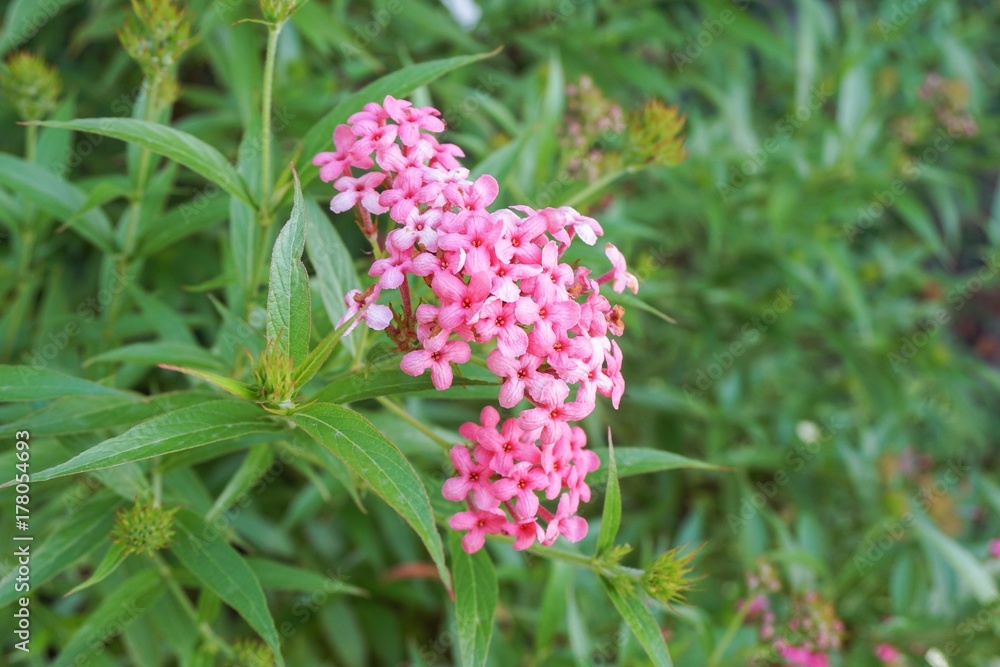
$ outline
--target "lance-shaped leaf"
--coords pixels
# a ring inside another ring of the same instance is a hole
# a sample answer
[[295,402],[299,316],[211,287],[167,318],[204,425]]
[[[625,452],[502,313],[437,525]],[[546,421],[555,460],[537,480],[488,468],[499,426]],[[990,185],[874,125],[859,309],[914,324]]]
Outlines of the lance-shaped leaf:
[[[620,478],[656,472],[678,469],[724,470],[724,467],[690,458],[671,452],[646,448],[626,447],[615,452],[617,473]],[[609,458],[607,450],[595,450],[598,454],[602,461],[602,466],[588,477],[588,484],[598,484],[606,481],[609,468],[608,463]]]
[[107,253],[113,253],[115,245],[109,219],[98,207],[77,215],[87,200],[86,195],[76,187],[45,167],[8,154],[0,153],[0,183],[19,193],[46,213],[66,223],[83,237]]
[[608,453],[607,462],[608,474],[606,489],[605,502],[603,510],[601,527],[597,543],[598,556],[613,545],[620,525],[622,509],[621,496],[614,448],[610,428],[608,428]]
[[327,403],[314,403],[289,417],[311,436],[334,453],[410,524],[424,543],[436,565],[443,582],[450,587],[449,575],[445,563],[443,545],[436,528],[429,497],[415,469],[395,445],[388,440],[363,416],[347,408]]
[[87,664],[104,648],[105,642],[111,640],[126,626],[148,610],[166,588],[156,570],[146,569],[126,580],[109,595],[92,611],[87,614],[84,621],[70,640],[52,663],[52,667]]
[[461,547],[461,535],[454,531],[450,533],[449,548],[452,555],[456,616],[459,639],[459,653],[463,667],[483,667],[486,663],[494,627],[494,617],[498,599],[498,586],[494,565],[485,549],[469,555]]
[[365,399],[430,391],[435,391],[437,395],[453,397],[464,395],[463,387],[481,387],[486,388],[488,398],[495,398],[498,391],[498,383],[469,378],[455,377],[452,386],[446,393],[436,392],[429,375],[414,377],[403,373],[396,364],[392,367],[368,370],[349,374],[336,379],[315,395],[314,399],[323,402],[348,403]]
[[119,435],[82,452],[68,461],[33,475],[33,481],[42,481],[73,474],[101,469],[172,453],[253,434],[274,430],[278,428],[257,405],[241,401],[216,400],[185,408],[148,420]]
[[311,316],[310,296],[307,272],[301,258],[305,242],[305,219],[304,204],[298,176],[295,175],[294,202],[290,218],[281,231],[273,247],[270,269],[270,278],[267,302],[266,334],[268,339],[277,341],[278,348],[293,359],[297,365],[304,361],[309,351]]
[[124,397],[130,394],[113,388],[103,386],[78,377],[67,375],[46,369],[38,369],[28,366],[0,366],[0,398],[5,402],[44,400],[72,396],[85,396],[98,395],[110,397]]
[[46,121],[33,123],[38,125],[93,133],[140,145],[155,153],[177,162],[220,186],[224,190],[253,206],[254,199],[246,184],[229,161],[214,147],[192,135],[162,124],[130,118],[93,118],[68,121]]
[[[101,490],[97,495],[72,511],[61,524],[57,525],[49,538],[39,546],[32,548],[31,575],[32,590],[37,590],[45,583],[96,548],[99,543],[106,542],[112,527],[114,510],[121,499]],[[17,568],[13,568],[0,581],[0,607],[4,607],[24,594],[16,589]]]
[[189,510],[182,510],[177,516],[175,523],[178,533],[170,548],[180,561],[203,585],[236,611],[265,641],[271,649],[279,666],[285,665],[281,653],[279,635],[269,611],[260,582],[254,572],[238,552],[216,534],[195,514]]
[[622,590],[613,583],[601,578],[602,583],[614,606],[630,628],[645,650],[652,664],[656,667],[672,667],[673,665],[666,642],[661,630],[651,612],[633,590]]

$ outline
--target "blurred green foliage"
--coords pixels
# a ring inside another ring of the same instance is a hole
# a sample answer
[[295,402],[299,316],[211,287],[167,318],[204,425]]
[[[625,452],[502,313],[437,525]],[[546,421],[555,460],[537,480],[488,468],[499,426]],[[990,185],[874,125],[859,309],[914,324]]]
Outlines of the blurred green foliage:
[[[599,219],[640,278],[640,301],[626,304],[626,397],[618,414],[601,404],[585,425],[594,444],[611,424],[618,452],[637,446],[666,450],[729,467],[724,471],[664,472],[623,480],[620,541],[633,545],[624,563],[643,567],[670,548],[702,545],[692,563],[701,580],[682,602],[654,608],[677,666],[769,664],[754,627],[739,612],[750,574],[766,562],[778,571],[777,612],[812,590],[831,603],[846,629],[833,665],[876,665],[874,646],[890,642],[917,664],[934,648],[956,666],[1000,660],[997,573],[986,544],[1000,534],[1000,492],[996,453],[1000,398],[1000,123],[1000,5],[996,2],[836,2],[501,0],[482,4],[479,22],[467,31],[437,2],[310,0],[291,19],[278,41],[273,121],[279,155],[292,155],[307,130],[351,91],[403,65],[504,47],[501,53],[416,90],[414,101],[439,106],[475,173],[492,172],[513,200],[544,206],[572,201]],[[124,263],[87,240],[88,215],[115,221],[129,215],[135,149],[97,135],[18,128],[17,101],[6,84],[0,112],[0,151],[37,160],[81,189],[83,197],[68,221],[19,196],[18,163],[1,163],[0,360],[61,371],[152,394],[188,388],[189,382],[134,355],[89,362],[97,354],[149,341],[174,345],[175,363],[224,372],[247,367],[243,348],[259,353],[264,319],[252,285],[238,285],[240,242],[225,221],[239,214],[217,188],[171,163],[158,162],[137,211],[142,264]],[[289,665],[450,664],[455,658],[454,616],[445,594],[416,563],[428,560],[418,539],[374,496],[365,497],[366,514],[330,474],[296,463],[282,465],[252,504],[224,514],[238,549],[361,586],[368,597],[344,597],[317,586],[268,593],[276,624],[291,623],[284,647]],[[626,632],[593,575],[500,546],[493,551],[501,592],[489,665],[647,664],[642,649]],[[55,66],[65,88],[51,119],[142,116],[142,75],[114,36],[129,7],[113,0],[70,0],[53,6],[13,0],[0,30],[0,51],[28,50]],[[177,65],[178,101],[162,117],[236,159],[243,129],[258,126],[265,31],[238,19],[261,16],[256,5],[238,0],[188,3],[198,41]],[[585,78],[624,119],[658,99],[684,113],[686,160],[678,167],[635,170],[609,157],[625,146],[619,134],[570,127],[566,89]],[[87,594],[59,598],[100,563],[96,537],[36,605],[35,646],[62,647],[130,571],[128,562]],[[183,655],[199,635],[166,595],[91,664],[164,665],[164,646]],[[214,453],[214,460],[181,455],[165,476],[206,496],[185,499],[207,509],[241,464],[243,453]],[[358,408],[425,469],[447,474],[433,442],[371,401]],[[130,473],[34,492],[50,501],[32,520],[55,525],[79,494],[104,497],[102,486],[128,488]],[[408,399],[406,409],[447,438],[481,403],[430,397]],[[60,462],[115,430],[53,438],[34,452],[36,470]],[[195,606],[234,640],[250,633],[234,615],[219,621],[218,599],[204,591]],[[365,267],[364,239],[346,214],[332,219],[359,267]],[[561,160],[573,132],[588,132],[582,172]],[[0,404],[0,422],[15,426],[41,405]],[[595,544],[603,492],[596,483],[587,548]],[[107,536],[111,525],[99,515],[70,523]],[[332,328],[319,298],[312,304],[318,334]],[[242,641],[239,655],[268,655],[263,646]],[[326,200],[330,188],[313,182],[306,196]],[[9,489],[3,489],[4,535],[9,531]],[[3,451],[0,470],[13,470],[13,453]],[[40,650],[22,664],[48,664]],[[17,222],[34,216],[46,225],[29,228]],[[311,155],[294,156],[301,172]]]

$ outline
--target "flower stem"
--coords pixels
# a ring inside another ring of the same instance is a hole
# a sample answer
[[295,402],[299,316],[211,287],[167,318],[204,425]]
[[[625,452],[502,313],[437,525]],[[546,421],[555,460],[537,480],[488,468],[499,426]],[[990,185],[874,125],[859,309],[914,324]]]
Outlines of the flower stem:
[[731,642],[736,633],[742,625],[750,608],[749,604],[744,604],[739,608],[737,612],[731,620],[723,636],[716,646],[708,660],[707,667],[717,667],[724,654],[726,649]]
[[272,140],[271,121],[273,98],[273,86],[277,44],[284,22],[268,24],[268,36],[262,86],[261,113],[261,134],[260,149],[261,179],[260,198],[257,215],[258,229],[257,246],[250,272],[249,297],[247,304],[248,309],[252,309],[260,282],[260,276],[267,263],[267,253],[270,227],[273,221],[273,211],[271,206],[272,190],[271,146]]
[[271,123],[273,84],[277,45],[278,38],[284,22],[268,24],[268,36],[264,74],[261,110],[261,183],[260,218],[262,226],[268,226],[270,219],[272,180],[271,167]]
[[[124,276],[127,266],[133,258],[136,248],[141,211],[153,158],[152,151],[142,146],[139,151],[135,185],[125,222],[124,239],[122,249],[117,262],[117,271],[119,276]],[[145,89],[147,94],[145,102],[144,121],[155,122],[160,114],[158,90],[162,82],[159,74],[152,79],[144,80]],[[113,333],[113,327],[121,307],[121,299],[124,289],[113,291],[107,313],[104,335],[105,339],[111,341]]]

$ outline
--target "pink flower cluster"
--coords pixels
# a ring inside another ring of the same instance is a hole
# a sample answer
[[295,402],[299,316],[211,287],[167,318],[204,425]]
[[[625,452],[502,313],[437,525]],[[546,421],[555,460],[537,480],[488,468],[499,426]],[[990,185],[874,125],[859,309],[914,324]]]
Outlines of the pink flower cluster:
[[[486,534],[506,534],[515,538],[514,549],[526,549],[534,543],[551,544],[561,535],[573,542],[585,537],[587,522],[576,514],[580,503],[591,498],[585,476],[600,465],[597,456],[587,449],[584,430],[570,425],[592,413],[597,394],[610,397],[616,409],[624,391],[621,349],[608,335],[622,335],[624,310],[599,293],[607,282],[615,292],[639,289],[620,252],[610,243],[604,248],[612,269],[594,278],[589,269],[562,261],[575,237],[592,246],[603,232],[598,222],[568,207],[538,209],[522,206],[489,211],[498,194],[498,182],[488,174],[471,181],[455,157],[464,155],[456,145],[441,143],[432,135],[445,129],[437,110],[387,96],[382,104],[370,103],[334,131],[335,150],[315,156],[322,180],[333,183],[337,191],[330,208],[338,213],[354,208],[359,224],[378,254],[369,273],[379,279],[368,291],[349,293],[343,323],[357,314],[372,328],[386,331],[402,350],[411,350],[402,358],[401,370],[416,377],[429,370],[434,386],[441,391],[453,384],[453,366],[471,360],[470,343],[496,344],[486,358],[486,366],[502,380],[498,404],[512,410],[525,400],[531,405],[503,421],[497,409],[487,406],[477,423],[466,423],[459,431],[472,444],[453,447],[450,455],[458,475],[444,483],[443,495],[451,501],[466,501],[468,509],[452,516],[451,527],[464,531],[463,546],[470,553],[482,548]],[[412,307],[409,276],[419,277],[430,289],[430,301]],[[382,291],[399,289],[402,312],[376,303]],[[394,225],[383,239],[371,216],[387,213]],[[542,505],[539,494],[556,505],[554,512]]]

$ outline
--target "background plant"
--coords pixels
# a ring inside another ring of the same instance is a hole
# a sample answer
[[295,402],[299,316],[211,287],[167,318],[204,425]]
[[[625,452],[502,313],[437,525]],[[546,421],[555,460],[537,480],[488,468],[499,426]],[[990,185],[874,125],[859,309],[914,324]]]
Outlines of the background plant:
[[[485,2],[477,26],[466,32],[434,2],[351,4],[313,0],[292,13],[241,2],[189,2],[190,44],[154,69],[132,60],[115,34],[133,8],[116,2],[10,3],[0,33],[5,60],[0,167],[4,308],[0,319],[5,433],[32,428],[32,470],[38,474],[127,433],[147,437],[194,422],[225,424],[225,439],[128,463],[35,483],[35,650],[27,664],[48,664],[44,646],[67,658],[86,651],[96,665],[266,659],[270,618],[287,664],[451,664],[486,650],[467,622],[475,612],[494,619],[487,664],[647,664],[650,659],[607,598],[618,575],[653,573],[660,554],[703,544],[690,564],[703,579],[680,600],[644,605],[668,641],[675,665],[780,664],[743,604],[761,560],[777,570],[779,625],[810,592],[830,603],[845,627],[833,664],[878,665],[875,646],[892,643],[914,665],[932,648],[954,665],[980,665],[997,658],[996,569],[986,546],[1000,531],[995,455],[998,245],[995,3],[817,3]],[[583,424],[594,444],[612,427],[621,488],[595,483],[591,533],[576,552],[516,555],[507,544],[487,545],[488,560],[446,557],[454,537],[430,527],[454,508],[436,493],[449,471],[440,449],[497,389],[472,384],[438,395],[424,378],[384,396],[397,359],[386,344],[360,330],[332,346],[346,291],[365,285],[366,241],[348,215],[330,216],[319,203],[330,197],[307,162],[348,114],[390,92],[439,107],[475,174],[492,173],[512,203],[577,206],[598,218],[640,277],[642,302],[629,302],[624,348],[629,386],[620,413],[599,409]],[[294,197],[292,162],[301,177],[304,246],[279,244],[288,268],[302,257],[312,290],[309,349],[334,348],[296,395],[335,404],[326,420],[358,413],[356,439],[398,445],[434,506],[424,542],[350,465],[257,404],[281,411],[291,380],[266,343],[269,259]],[[640,111],[654,98],[680,107],[688,157],[679,167],[651,166],[628,147],[652,143]],[[116,556],[115,508],[174,509],[169,548]],[[573,107],[565,92],[585,77],[625,118],[625,133],[581,124],[588,152],[571,156]],[[261,594],[239,602],[217,584],[221,570],[256,578]],[[611,548],[599,514],[617,498],[625,516]],[[158,363],[226,379],[243,401]],[[728,468],[636,474],[689,463],[671,452]],[[456,580],[453,606],[431,562],[432,553]],[[132,121],[156,123],[198,138],[197,144]],[[3,489],[3,531],[11,531],[11,489]],[[484,596],[464,594],[459,578],[481,584]],[[13,474],[14,452],[4,448],[0,468]],[[71,124],[15,127],[28,118]]]

